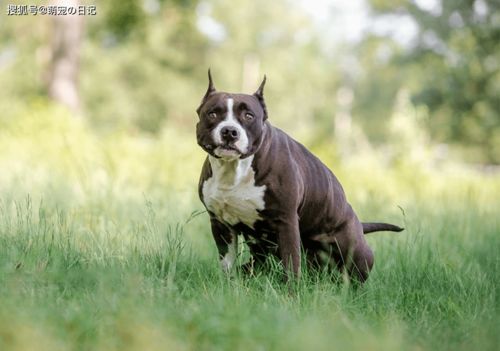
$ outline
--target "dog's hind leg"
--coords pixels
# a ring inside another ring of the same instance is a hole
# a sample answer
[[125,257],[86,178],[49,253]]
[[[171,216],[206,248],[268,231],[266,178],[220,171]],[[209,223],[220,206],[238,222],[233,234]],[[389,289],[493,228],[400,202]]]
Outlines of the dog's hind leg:
[[346,267],[351,278],[356,280],[362,283],[362,282],[366,281],[374,263],[374,258],[373,253],[366,243],[359,243],[352,252],[350,261]]
[[337,267],[342,271],[346,271],[349,275],[351,279],[362,283],[367,279],[374,263],[374,256],[365,239],[363,233],[363,229],[361,224],[355,216],[351,220],[336,230],[332,237],[331,243],[332,247],[332,257],[336,262]]
[[302,243],[307,263],[308,268],[312,269],[316,271],[320,271],[324,269],[329,269],[331,265],[331,245],[318,240],[303,239]]

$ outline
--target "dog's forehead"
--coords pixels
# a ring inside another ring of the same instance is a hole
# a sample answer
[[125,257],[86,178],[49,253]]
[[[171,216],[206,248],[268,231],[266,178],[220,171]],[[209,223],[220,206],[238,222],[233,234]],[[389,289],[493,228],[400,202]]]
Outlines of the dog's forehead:
[[234,108],[235,107],[236,109],[239,105],[244,103],[248,108],[256,109],[260,107],[259,101],[255,96],[246,94],[240,94],[221,92],[217,92],[208,98],[204,105],[208,108],[212,108],[220,106],[226,108],[228,99],[232,99]]
[[231,94],[230,98],[232,98],[235,106],[241,103],[244,103],[251,106],[255,105],[256,106],[260,106],[258,100],[255,96],[251,95],[243,94]]

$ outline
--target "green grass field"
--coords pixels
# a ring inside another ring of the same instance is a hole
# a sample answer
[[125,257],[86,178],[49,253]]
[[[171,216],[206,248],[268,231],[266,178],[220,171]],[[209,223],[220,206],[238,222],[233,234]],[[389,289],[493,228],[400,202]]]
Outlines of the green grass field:
[[343,184],[349,199],[362,219],[390,221],[405,226],[405,232],[372,234],[368,240],[375,252],[375,267],[367,283],[357,290],[345,283],[334,283],[328,274],[304,271],[302,279],[291,290],[282,283],[279,268],[252,277],[226,276],[219,271],[215,246],[212,242],[207,217],[196,197],[197,176],[203,157],[194,140],[166,132],[158,139],[147,139],[119,134],[98,138],[78,121],[68,121],[56,111],[39,112],[0,129],[0,350],[400,350],[497,350],[500,343],[499,290],[500,266],[500,178],[498,174],[483,174],[453,165],[429,167],[408,162],[385,168],[376,160],[356,158],[340,165],[327,157],[331,153],[327,147],[315,150],[334,170]]

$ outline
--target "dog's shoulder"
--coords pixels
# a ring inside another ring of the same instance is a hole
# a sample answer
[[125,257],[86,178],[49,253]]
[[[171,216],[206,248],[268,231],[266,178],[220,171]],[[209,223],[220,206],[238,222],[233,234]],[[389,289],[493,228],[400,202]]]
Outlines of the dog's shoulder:
[[284,131],[277,127],[271,126],[270,125],[272,137],[270,138],[271,142],[269,148],[265,152],[265,154],[271,157],[273,161],[271,164],[273,168],[277,169],[282,168],[283,171],[289,174],[293,174],[294,170],[296,172],[305,167],[309,167],[311,162],[318,165],[324,165],[318,158],[301,143]]

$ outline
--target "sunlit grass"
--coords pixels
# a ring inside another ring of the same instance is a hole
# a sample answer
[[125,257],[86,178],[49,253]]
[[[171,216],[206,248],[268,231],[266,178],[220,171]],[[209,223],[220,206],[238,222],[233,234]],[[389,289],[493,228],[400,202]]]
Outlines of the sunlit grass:
[[379,155],[353,155],[350,161],[340,164],[324,150],[317,150],[338,175],[356,211],[365,220],[386,220],[405,226],[405,232],[372,234],[368,239],[376,254],[375,268],[366,284],[357,290],[325,273],[304,271],[302,280],[292,289],[284,284],[278,264],[253,277],[225,276],[219,269],[207,219],[196,193],[199,168],[204,156],[195,143],[194,137],[166,129],[157,140],[123,131],[106,136],[93,134],[83,122],[68,119],[64,112],[43,105],[34,112],[4,126],[0,131],[0,328],[0,350],[48,350],[89,349],[96,350],[279,349],[450,350],[495,350],[499,344],[498,329],[499,227],[500,176],[487,175],[453,165],[442,165],[441,169],[420,164],[381,166]]

